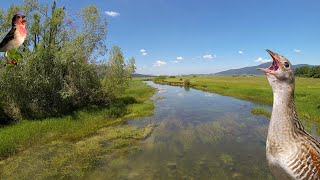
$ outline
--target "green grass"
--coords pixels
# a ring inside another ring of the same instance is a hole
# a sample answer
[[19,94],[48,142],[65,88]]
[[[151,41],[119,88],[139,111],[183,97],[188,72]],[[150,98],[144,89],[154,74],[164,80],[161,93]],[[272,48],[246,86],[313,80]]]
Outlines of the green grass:
[[110,118],[110,110],[106,108],[98,110],[84,110],[76,112],[72,115],[61,118],[50,118],[39,121],[22,121],[14,125],[5,127],[0,129],[0,158],[5,158],[18,152],[26,149],[34,145],[45,144],[56,140],[65,141],[76,141],[88,136],[95,134],[99,128],[115,125],[122,122],[129,118],[139,117],[152,115],[154,107],[153,102],[149,98],[156,92],[153,88],[140,81],[135,80],[130,83],[130,87],[126,92],[125,96],[126,98],[130,97],[135,99],[136,103],[127,105],[126,110],[126,116],[119,118]]
[[267,110],[264,108],[258,107],[254,107],[256,108],[252,108],[251,111],[252,114],[264,116],[270,118],[271,116],[271,112]]
[[[250,76],[246,77],[216,76],[190,77],[185,77],[190,79],[191,85],[195,88],[203,90],[217,93],[222,95],[231,96],[235,97],[240,99],[247,100],[257,103],[267,105],[272,105],[273,101],[273,97],[272,90],[265,76]],[[297,77],[296,79],[295,98],[297,110],[300,117],[310,120],[314,122],[320,123],[320,79],[306,78]],[[178,82],[181,77],[176,78],[166,78],[165,81]]]
[[124,116],[117,118],[110,118],[110,114],[114,114],[107,108],[103,109],[87,110],[78,111],[72,115],[61,118],[55,118],[45,119],[41,121],[23,121],[17,124],[0,129],[0,161],[0,179],[75,179],[91,177],[92,170],[97,168],[111,165],[115,162],[119,161],[129,153],[140,151],[141,147],[140,141],[148,137],[153,130],[154,124],[149,124],[144,127],[138,127],[130,126],[125,123],[128,118],[133,118],[152,115],[154,107],[153,103],[149,98],[157,91],[140,80],[135,79],[130,83],[130,87],[126,92],[124,96],[120,98],[117,104],[126,104],[124,112],[127,112]]

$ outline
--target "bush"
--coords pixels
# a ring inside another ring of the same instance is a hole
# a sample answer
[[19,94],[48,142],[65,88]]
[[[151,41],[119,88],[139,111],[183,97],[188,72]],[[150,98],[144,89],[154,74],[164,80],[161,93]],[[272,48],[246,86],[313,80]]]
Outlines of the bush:
[[187,87],[190,86],[190,80],[189,79],[185,79],[183,83],[183,85]]
[[303,67],[296,68],[294,74],[295,72],[295,76],[306,77],[320,78],[320,66],[301,66]]

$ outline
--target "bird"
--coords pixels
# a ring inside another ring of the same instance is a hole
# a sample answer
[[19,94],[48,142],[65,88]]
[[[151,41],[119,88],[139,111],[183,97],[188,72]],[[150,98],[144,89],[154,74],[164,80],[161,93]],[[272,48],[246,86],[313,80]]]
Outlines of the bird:
[[294,95],[295,81],[293,67],[289,60],[282,56],[269,50],[267,51],[271,56],[273,60],[272,65],[267,69],[259,68],[258,69],[263,71],[266,75],[273,92],[273,102],[272,113],[269,125],[266,146],[266,156],[269,167],[272,174],[276,179],[283,180],[292,179],[296,180],[315,179],[320,179],[320,144],[317,140],[304,130],[304,128],[299,119],[296,110],[294,100]]
[[15,14],[12,19],[11,28],[11,29],[1,42],[0,45],[0,52],[4,52],[4,56],[6,60],[7,58],[7,64],[16,64],[18,63],[14,60],[8,60],[8,57],[7,52],[13,49],[15,49],[22,45],[27,35],[26,26],[26,20],[24,19],[26,16],[19,14]]

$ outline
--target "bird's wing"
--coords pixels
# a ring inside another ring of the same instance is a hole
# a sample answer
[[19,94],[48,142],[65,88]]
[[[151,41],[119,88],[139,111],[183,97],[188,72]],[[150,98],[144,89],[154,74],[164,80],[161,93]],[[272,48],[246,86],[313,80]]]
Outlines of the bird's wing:
[[319,150],[318,150],[314,147],[311,145],[309,145],[309,153],[311,160],[312,165],[313,163],[314,171],[317,172],[318,176],[318,179],[320,179],[320,154]]
[[16,29],[17,28],[12,28],[9,32],[4,38],[0,44],[0,49],[4,47],[10,40],[14,39],[14,33]]
[[301,149],[300,150],[296,155],[293,162],[292,160],[290,163],[289,168],[294,175],[295,175],[297,179],[310,179],[308,178],[315,179],[320,179],[320,153],[318,148],[314,147],[313,143],[305,143],[301,145]]

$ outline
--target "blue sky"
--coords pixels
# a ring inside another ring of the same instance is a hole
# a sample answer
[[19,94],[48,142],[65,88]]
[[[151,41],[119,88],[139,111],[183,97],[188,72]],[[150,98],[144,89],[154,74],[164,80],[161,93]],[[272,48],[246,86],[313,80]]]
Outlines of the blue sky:
[[[108,35],[106,42],[109,48],[116,44],[122,48],[125,57],[135,57],[137,65],[137,72],[145,74],[168,74],[212,73],[233,68],[256,65],[271,59],[264,49],[270,49],[288,58],[294,64],[320,64],[320,0],[270,0],[266,1],[258,0],[131,0],[94,0],[86,1],[58,0],[58,5],[65,5],[68,11],[75,12],[90,4],[96,5],[101,11],[101,16],[108,16]],[[7,7],[9,3],[20,3],[21,1],[7,0],[1,8]]]

